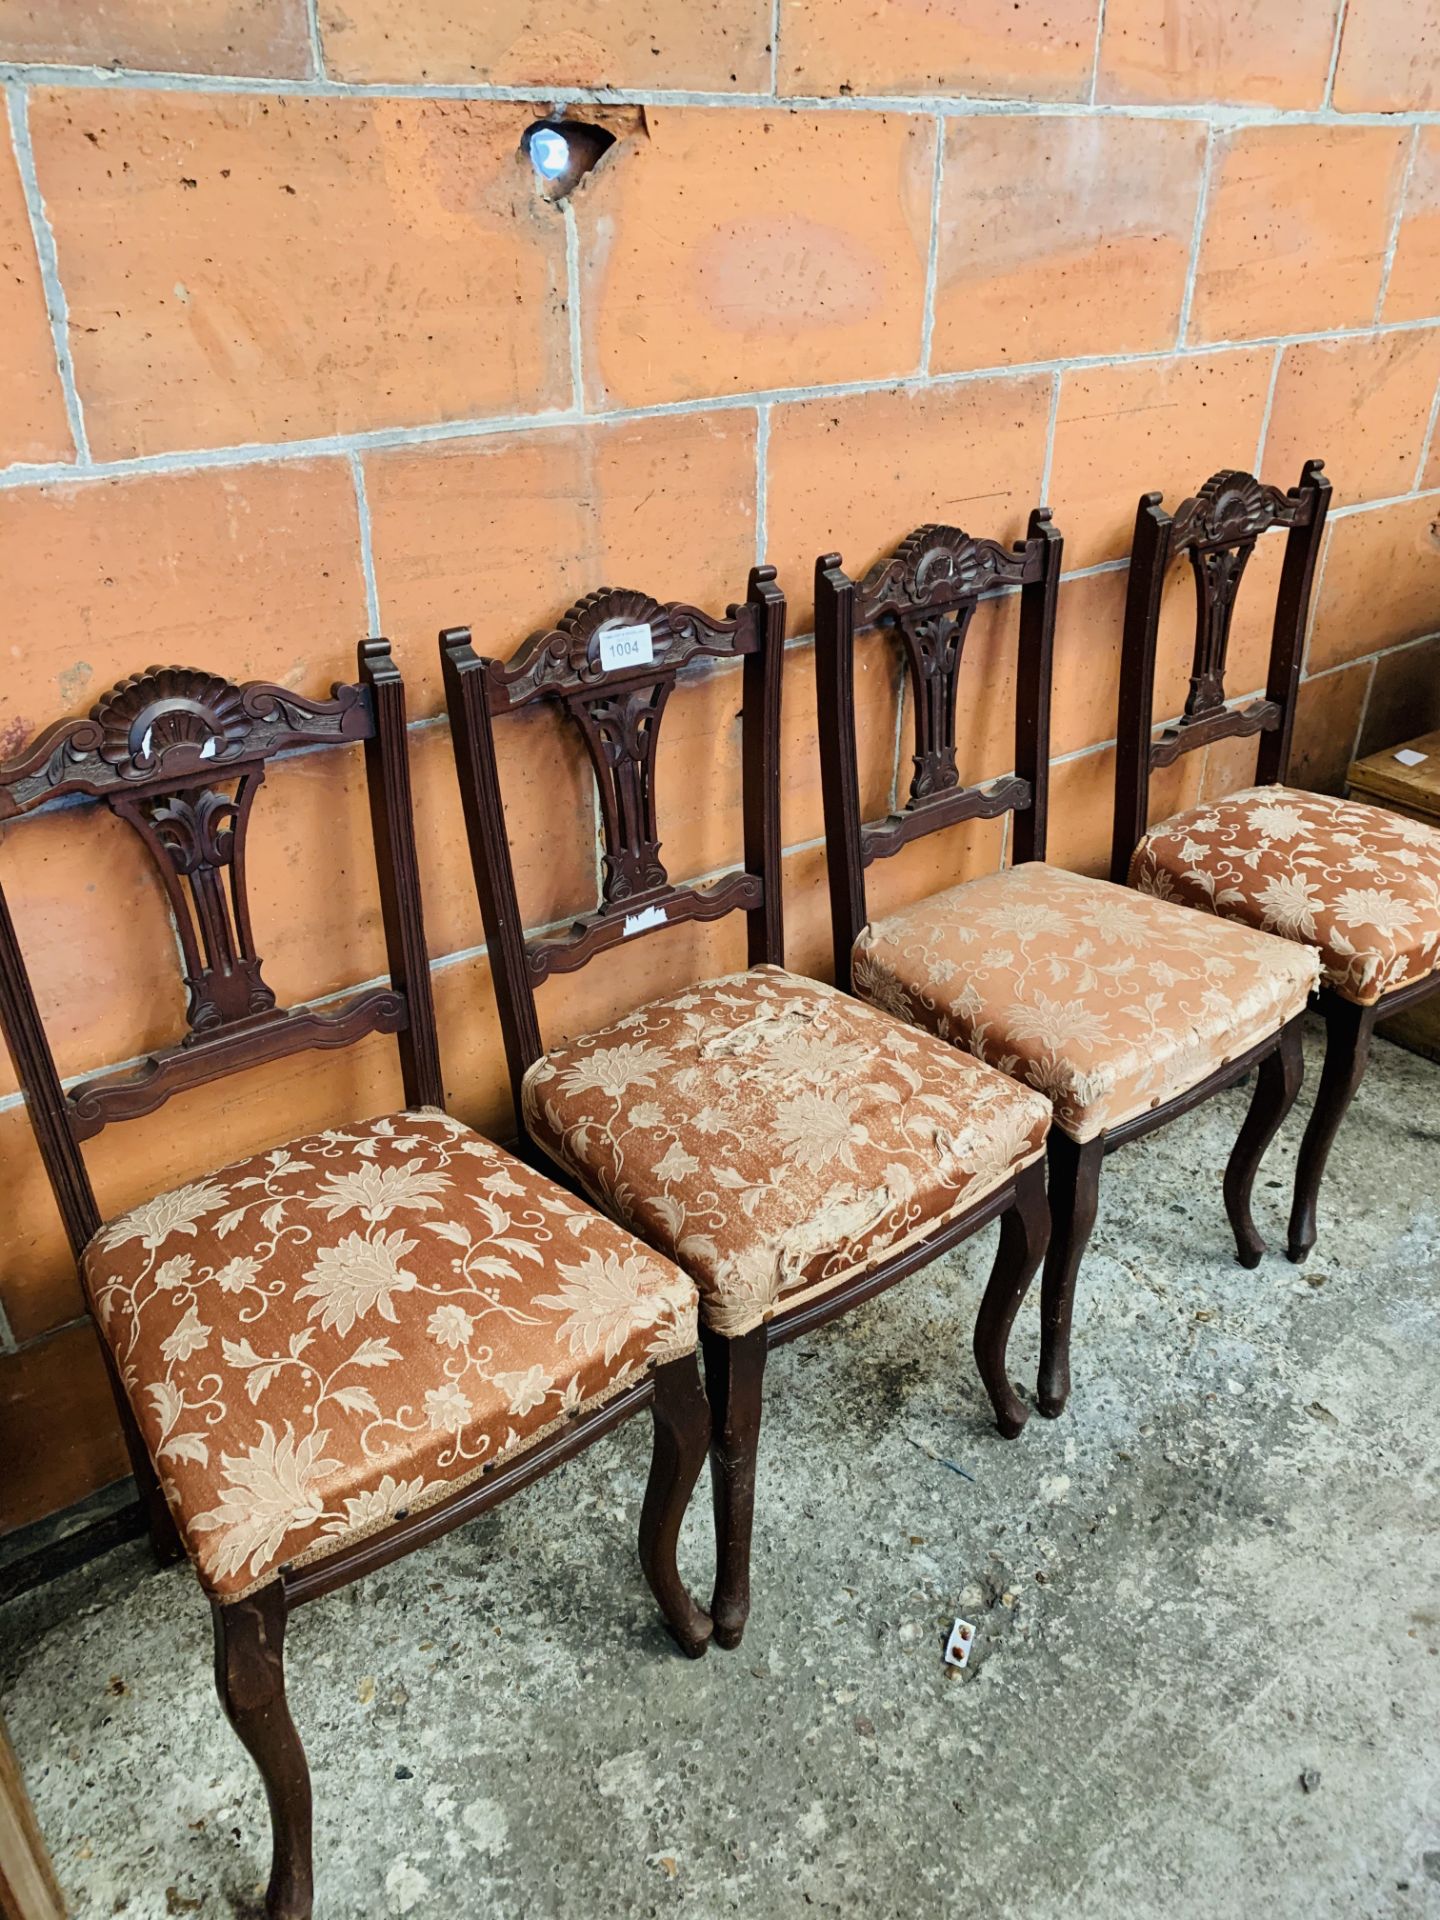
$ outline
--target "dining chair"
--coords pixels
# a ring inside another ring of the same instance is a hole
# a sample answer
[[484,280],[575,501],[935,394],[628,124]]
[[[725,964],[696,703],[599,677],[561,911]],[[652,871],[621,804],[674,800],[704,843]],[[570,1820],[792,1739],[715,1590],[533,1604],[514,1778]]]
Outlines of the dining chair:
[[[507,662],[476,655],[467,628],[441,634],[443,666],[473,864],[523,1141],[599,1205],[688,1271],[700,1289],[702,1346],[710,1404],[718,1574],[710,1611],[718,1644],[738,1646],[749,1613],[750,1548],[766,1351],[860,1304],[1000,1217],[999,1249],[974,1328],[974,1354],[1002,1433],[1017,1434],[1027,1414],[1004,1371],[1009,1327],[1043,1253],[1047,1229],[1041,1162],[1050,1109],[1030,1091],[843,994],[783,969],[778,735],[785,605],[769,566],[751,572],[747,599],[720,617],[627,590],[602,589],[578,601],[554,628],[531,635]],[[517,901],[496,761],[495,723],[537,702],[551,702],[580,731],[598,790],[603,852],[599,903],[558,934],[526,935]],[[734,671],[740,666],[743,863],[700,887],[673,882],[661,858],[656,750],[663,716],[682,673]],[[644,1004],[611,1025],[545,1049],[535,995],[543,982],[683,922],[712,920],[736,910],[746,914],[748,968]]]
[[[942,525],[921,526],[856,582],[832,553],[816,563],[816,668],[836,984],[1047,1095],[1055,1111],[1047,1149],[1052,1231],[1042,1282],[1039,1411],[1055,1418],[1070,1394],[1070,1338],[1077,1273],[1095,1221],[1103,1159],[1259,1069],[1255,1093],[1227,1166],[1222,1190],[1241,1261],[1253,1267],[1264,1250],[1249,1207],[1260,1158],[1298,1093],[1302,1069],[1298,1020],[1316,976],[1313,960],[1282,940],[1225,922],[1206,923],[1170,903],[1046,864],[1052,662],[1062,541],[1047,508],[1036,508],[1023,541],[1012,548]],[[962,785],[957,762],[957,707],[965,639],[982,598],[1019,592],[1013,771],[985,785]],[[888,635],[903,655],[914,727],[913,775],[904,805],[873,823],[861,819],[854,684],[856,636]],[[925,836],[964,821],[1009,815],[1011,864],[873,920],[867,909],[867,869]]]
[[[1303,1263],[1316,1241],[1319,1192],[1328,1156],[1366,1068],[1376,1022],[1440,990],[1440,831],[1383,808],[1293,788],[1287,782],[1309,605],[1330,494],[1321,461],[1307,461],[1297,487],[1282,491],[1238,470],[1217,473],[1170,514],[1155,491],[1139,500],[1125,620],[1122,673],[1128,694],[1120,715],[1112,877],[1142,892],[1301,944],[1318,952],[1326,1048],[1319,1088],[1299,1151],[1288,1237],[1290,1259]],[[1285,531],[1285,545],[1264,697],[1233,706],[1225,694],[1227,651],[1237,591],[1257,541],[1274,528]],[[1256,784],[1147,826],[1149,776],[1191,749],[1217,740],[1258,735]],[[1195,663],[1183,715],[1155,739],[1152,715],[1158,629],[1166,571],[1182,553],[1191,562],[1197,601]]]
[[[80,797],[100,802],[137,832],[153,858],[177,934],[187,1003],[182,1041],[70,1086],[60,1080],[10,913],[0,894],[0,1019],[90,1304],[154,1547],[164,1560],[188,1555],[211,1604],[220,1703],[263,1778],[273,1822],[270,1920],[303,1920],[312,1912],[311,1789],[305,1754],[287,1707],[283,1647],[291,1612],[485,1512],[648,1405],[654,1418],[654,1452],[640,1526],[640,1561],[669,1626],[687,1653],[703,1652],[710,1624],[679,1581],[677,1532],[709,1442],[698,1368],[695,1287],[678,1269],[444,1111],[411,809],[403,687],[384,640],[359,647],[359,680],[320,700],[183,667],[152,668],[117,684],[84,717],[60,722],[0,767],[0,821],[13,822]],[[390,979],[339,1001],[285,1009],[267,984],[253,936],[246,873],[248,831],[269,765],[288,751],[337,748],[363,743]],[[406,1108],[282,1142],[102,1219],[81,1148],[102,1130],[237,1070],[379,1034],[396,1037]]]

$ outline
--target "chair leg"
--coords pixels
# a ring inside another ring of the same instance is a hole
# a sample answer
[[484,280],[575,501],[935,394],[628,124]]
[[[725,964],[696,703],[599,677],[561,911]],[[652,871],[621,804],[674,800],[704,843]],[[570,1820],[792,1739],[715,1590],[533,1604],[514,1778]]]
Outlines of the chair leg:
[[287,1612],[282,1586],[276,1582],[246,1599],[227,1604],[212,1600],[217,1691],[225,1714],[259,1770],[269,1801],[273,1841],[272,1869],[266,1897],[266,1920],[311,1920],[313,1897],[311,1842],[311,1784],[305,1754],[288,1709],[285,1692],[283,1649]]
[[1248,1269],[1256,1268],[1266,1247],[1254,1224],[1251,1209],[1252,1186],[1265,1152],[1294,1104],[1302,1083],[1304,1068],[1300,1018],[1295,1018],[1282,1029],[1275,1049],[1261,1061],[1250,1105],[1226,1167],[1223,1184],[1225,1207],[1236,1241],[1238,1261]]
[[1325,1059],[1316,1099],[1300,1146],[1288,1238],[1288,1255],[1293,1262],[1303,1263],[1316,1242],[1318,1193],[1329,1153],[1346,1112],[1366,1070],[1378,1008],[1357,1006],[1332,993],[1324,993],[1321,1003],[1327,1030]]
[[768,1348],[767,1329],[762,1325],[735,1339],[728,1339],[702,1326],[701,1336],[711,1420],[710,1453],[716,1541],[716,1581],[711,1608],[716,1643],[730,1650],[740,1645],[750,1606],[750,1558],[763,1378]]
[[1048,1149],[1049,1191],[1052,1232],[1042,1280],[1040,1365],[1038,1379],[1038,1408],[1043,1417],[1056,1418],[1064,1410],[1071,1389],[1069,1355],[1075,1288],[1079,1268],[1094,1225],[1105,1146],[1103,1134],[1081,1144],[1052,1127]]
[[1029,1415],[1008,1377],[1006,1360],[1009,1332],[1046,1250],[1050,1232],[1050,1216],[1042,1164],[1037,1161],[1017,1177],[1013,1203],[1002,1216],[999,1246],[975,1325],[973,1349],[977,1367],[994,1409],[998,1429],[1006,1439],[1018,1435]]
[[651,1468],[640,1521],[639,1550],[642,1569],[673,1637],[690,1658],[702,1656],[711,1638],[712,1622],[694,1601],[679,1575],[676,1554],[680,1528],[706,1455],[710,1429],[708,1408],[693,1356],[688,1355],[657,1368],[654,1373],[653,1444]]

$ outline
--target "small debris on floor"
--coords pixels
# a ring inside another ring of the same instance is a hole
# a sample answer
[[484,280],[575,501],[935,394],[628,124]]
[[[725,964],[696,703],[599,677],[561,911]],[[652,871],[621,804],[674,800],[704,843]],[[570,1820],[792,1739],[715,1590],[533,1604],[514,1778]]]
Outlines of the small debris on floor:
[[1299,1783],[1303,1791],[1307,1794],[1313,1793],[1318,1787],[1321,1781],[1321,1775],[1318,1769],[1306,1768],[1299,1774]]
[[960,1669],[967,1667],[974,1639],[975,1629],[972,1623],[957,1618],[952,1626],[943,1657],[947,1665]]

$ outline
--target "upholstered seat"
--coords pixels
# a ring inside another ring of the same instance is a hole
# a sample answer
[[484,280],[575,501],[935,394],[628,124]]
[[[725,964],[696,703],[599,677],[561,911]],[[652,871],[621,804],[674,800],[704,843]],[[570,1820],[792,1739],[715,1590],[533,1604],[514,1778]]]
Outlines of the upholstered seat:
[[550,1050],[524,1076],[523,1105],[527,1130],[602,1206],[688,1269],[699,1284],[703,1319],[720,1333],[733,1338],[918,1242],[974,1206],[1042,1153],[1050,1119],[1048,1103],[1009,1079],[819,983],[764,965],[655,1002],[603,1030]]
[[1440,831],[1379,807],[1279,786],[1251,788],[1174,816],[1142,838],[1130,862],[1130,885],[1151,896],[1175,901],[1318,948],[1324,982],[1358,1006],[1372,1005],[1385,993],[1431,974],[1440,964]]
[[851,974],[856,992],[888,1012],[917,1024],[1044,1092],[1053,1102],[1057,1127],[1083,1142],[1177,1096],[1274,1033],[1303,1008],[1318,976],[1313,953],[1225,921],[1201,921],[1185,908],[1031,861],[944,891],[864,929],[854,945]]
[[281,1564],[315,1561],[445,1498],[497,1463],[527,1450],[568,1416],[601,1403],[640,1377],[645,1368],[695,1348],[696,1289],[681,1272],[482,1137],[436,1110],[406,1111],[291,1142],[148,1201],[102,1227],[84,1256],[88,1292],[185,1543],[209,1592],[231,1601],[263,1585]]

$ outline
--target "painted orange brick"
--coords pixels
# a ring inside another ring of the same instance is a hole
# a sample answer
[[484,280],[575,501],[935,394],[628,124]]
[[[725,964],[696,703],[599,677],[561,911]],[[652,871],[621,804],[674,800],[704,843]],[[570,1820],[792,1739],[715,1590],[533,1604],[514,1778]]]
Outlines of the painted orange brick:
[[80,4],[75,0],[0,0],[0,60],[211,74],[236,74],[284,77],[309,75],[311,67],[305,0],[135,0],[118,7]]
[[[1113,740],[1117,731],[1124,608],[1128,575],[1121,569],[1063,583],[1058,607],[1052,706],[1052,753],[1066,755]],[[1226,692],[1232,701],[1259,691],[1265,684],[1283,544],[1278,537],[1261,542],[1248,565],[1236,605],[1227,659]],[[1193,666],[1196,600],[1189,561],[1182,556],[1167,576],[1157,637],[1153,711],[1156,726],[1177,717],[1183,710]]]
[[1348,0],[1334,82],[1333,105],[1341,111],[1375,111],[1430,110],[1440,107],[1440,0]]
[[648,109],[649,136],[620,142],[574,198],[581,243],[587,391],[595,402],[618,405],[671,401],[710,394],[887,377],[912,371],[919,360],[932,190],[934,123],[909,115]]
[[1199,254],[1191,320],[1192,338],[1203,341],[1367,325],[1373,318],[1408,147],[1409,132],[1381,127],[1278,125],[1216,134],[1205,226]]
[[1431,638],[1384,655],[1374,662],[1374,675],[1355,752],[1361,757],[1440,728],[1440,638]]
[[1214,742],[1203,751],[1203,768],[1198,798],[1203,801],[1216,799],[1257,783],[1258,735]]
[[932,360],[936,370],[959,370],[1083,355],[1160,349],[1175,341],[1184,293],[1204,149],[1204,129],[1194,122],[1147,119],[994,115],[951,120],[947,125]]
[[867,909],[872,919],[899,911],[946,888],[1000,869],[1008,839],[1009,821],[1007,816],[989,820],[973,820],[935,832],[902,848],[896,855],[871,865],[866,874]]
[[1348,515],[1330,523],[1306,669],[1315,673],[1361,657],[1376,650],[1436,632],[1440,600],[1440,498],[1422,497]]
[[786,964],[790,968],[811,978],[834,982],[833,943],[825,850],[823,844],[802,847],[786,853],[782,861]]
[[6,554],[7,640],[0,652],[5,664],[4,741],[7,752],[51,721],[83,712],[111,683],[156,661],[220,665],[233,679],[272,679],[309,695],[325,695],[334,680],[354,678],[356,640],[368,630],[353,488],[345,461],[320,460],[0,491],[0,549]]
[[601,585],[632,587],[661,599],[680,598],[719,612],[743,595],[754,551],[756,421],[752,410],[722,411],[473,439],[365,456],[380,614],[406,672],[412,713],[434,712],[443,704],[435,637],[442,627],[469,624],[479,651],[506,659],[530,632],[549,625],[577,598]]
[[1292,484],[1306,456],[1325,456],[1334,480],[1333,506],[1402,494],[1413,486],[1440,374],[1440,329],[1391,333],[1340,340],[1294,343],[1283,350],[1265,450],[1266,469]]
[[1373,672],[1373,663],[1365,662],[1301,682],[1297,696],[1295,733],[1288,776],[1291,783],[1307,789],[1334,794],[1344,792],[1347,771],[1355,751],[1358,730]]
[[497,104],[78,91],[35,95],[31,115],[38,171],[55,231],[69,305],[77,375],[93,450],[108,457],[538,410],[569,399],[562,224],[517,148],[527,109]]
[[[1052,767],[1047,858],[1051,864],[1098,877],[1108,877],[1113,829],[1115,750],[1110,746],[1061,761]],[[1151,781],[1149,819],[1152,824],[1194,804],[1199,794],[1205,752],[1197,749],[1158,773]]]
[[[105,809],[65,811],[10,825],[0,843],[0,876],[60,1073],[70,1075],[135,1056],[178,1039],[184,1032],[184,993],[176,963],[176,946],[163,890],[148,854],[132,829]],[[8,1053],[0,1048],[0,1095],[12,1092],[17,1084]]]
[[126,1475],[129,1470],[95,1332],[86,1320],[14,1355],[0,1356],[0,1456],[6,1460],[6,1473],[0,1485],[0,1533],[39,1519]]
[[74,457],[30,221],[11,144],[8,102],[0,117],[0,464],[22,461],[68,460]]
[[1299,6],[1274,5],[1269,0],[1217,7],[1213,0],[1107,0],[1096,98],[1117,102],[1252,102],[1284,109],[1316,108],[1322,104],[1333,50],[1338,0],[1310,0]]
[[[887,634],[861,635],[855,646],[856,746],[862,816],[867,822],[889,812],[895,775],[897,717],[902,698],[901,667],[896,646]],[[819,759],[819,733],[813,645],[803,644],[787,651],[783,687],[782,762],[782,839],[787,848],[824,837],[824,822]]]
[[1422,487],[1426,489],[1440,488],[1440,429],[1432,428],[1431,444],[1425,471],[1422,477]]
[[620,947],[576,973],[555,976],[540,989],[537,1001],[545,1045],[554,1046],[583,1033],[593,1031],[653,1000],[700,981],[743,970],[746,965],[746,928],[744,915],[736,912],[710,923],[685,922],[652,932]]
[[1050,376],[1040,375],[815,399],[779,405],[772,409],[768,456],[767,548],[789,596],[792,633],[806,632],[813,621],[812,587],[815,557],[836,550],[856,578],[916,526],[932,522],[956,524],[977,535],[1008,540],[1022,536],[1030,509],[1039,502],[1051,390]]
[[[286,1003],[310,999],[383,975],[387,967],[362,755],[336,753],[299,756],[277,763],[253,817],[249,859],[256,937],[269,983]],[[510,837],[524,924],[544,925],[593,905],[595,878],[593,784],[581,750],[554,714],[525,714],[498,729],[497,752],[504,791],[511,800]],[[485,939],[474,889],[449,728],[442,722],[411,729],[409,749],[428,948],[436,959],[481,945]],[[316,885],[321,872],[333,873],[338,884]]]
[[1272,350],[1256,349],[1062,372],[1050,481],[1056,520],[1065,535],[1066,568],[1084,567],[1128,555],[1132,543],[1137,503],[1143,491],[1161,490],[1171,508],[1215,471],[1232,467],[1253,469],[1273,364]]
[[1440,311],[1440,125],[1419,128],[1418,139],[1406,194],[1382,316],[1387,321],[1428,318]]
[[1077,101],[1088,97],[1094,49],[1098,0],[1057,0],[1042,10],[1016,7],[1011,0],[877,0],[865,7],[836,5],[833,0],[782,0],[780,19],[780,90],[795,95],[959,95]]
[[646,88],[761,92],[770,87],[770,0],[709,0],[703,5],[676,5],[673,0],[510,0],[475,6],[457,6],[453,0],[410,0],[401,8],[382,0],[320,0],[320,26],[328,71],[351,81],[588,87],[624,90]]

